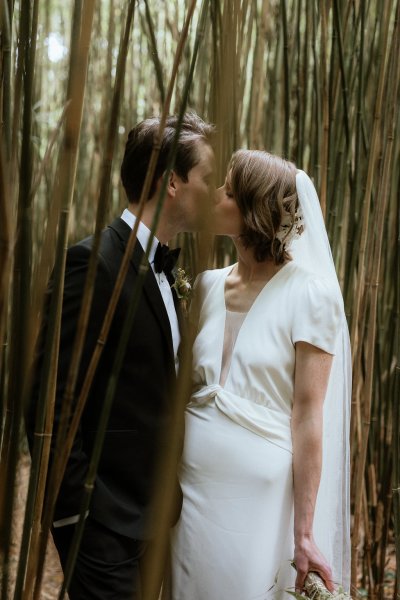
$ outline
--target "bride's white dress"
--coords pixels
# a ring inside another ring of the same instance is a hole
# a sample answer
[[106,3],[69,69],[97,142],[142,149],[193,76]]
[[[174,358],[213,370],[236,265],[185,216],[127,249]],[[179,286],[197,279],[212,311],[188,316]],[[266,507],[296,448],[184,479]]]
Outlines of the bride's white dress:
[[[293,513],[291,418],[296,341],[305,341],[333,354],[342,310],[327,282],[307,272],[290,261],[266,284],[246,314],[230,314],[226,309],[224,296],[225,280],[232,267],[205,272],[199,278],[196,290],[200,305],[198,334],[194,346],[194,392],[186,412],[185,444],[180,475],[184,498],[181,517],[173,532],[171,549],[172,567],[172,600],[256,600],[289,598],[284,589],[294,589],[295,573],[289,562],[293,557]],[[320,548],[324,552],[324,535],[317,539]]]

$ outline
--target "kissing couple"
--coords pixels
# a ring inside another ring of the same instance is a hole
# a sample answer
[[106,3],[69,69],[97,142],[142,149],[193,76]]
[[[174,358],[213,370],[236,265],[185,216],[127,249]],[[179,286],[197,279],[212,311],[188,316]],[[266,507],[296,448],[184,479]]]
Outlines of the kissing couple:
[[[193,347],[192,392],[186,407],[183,448],[180,463],[176,465],[175,510],[171,518],[169,575],[163,585],[163,595],[174,600],[247,600],[288,598],[287,590],[302,592],[308,571],[317,571],[330,591],[339,583],[349,588],[349,459],[348,438],[350,393],[349,342],[343,302],[318,197],[309,176],[289,161],[261,150],[237,150],[229,161],[224,182],[216,189],[212,126],[193,113],[186,113],[181,126],[175,164],[168,179],[164,203],[148,256],[149,265],[119,376],[89,510],[69,591],[70,600],[157,600],[163,582],[157,582],[157,595],[150,598],[144,574],[155,548],[154,508],[163,498],[158,465],[175,418],[174,391],[179,370],[181,338],[184,329],[174,277],[177,252],[170,252],[165,244],[179,233],[206,230],[213,234],[230,236],[237,250],[237,262],[222,269],[212,269],[197,275],[190,317],[195,320],[197,332]],[[74,443],[57,500],[52,532],[61,563],[65,567],[81,503],[100,411],[142,258],[151,237],[151,229],[178,119],[170,116],[162,135],[161,147],[150,191],[138,226],[136,244],[109,333]],[[138,216],[138,205],[160,119],[151,117],[130,130],[120,173],[129,206],[102,232],[94,293],[77,385],[79,390],[96,344],[132,228]],[[69,248],[67,254],[61,324],[55,419],[58,423],[74,341],[92,243],[91,236]],[[44,351],[39,346],[31,407],[33,424]]]

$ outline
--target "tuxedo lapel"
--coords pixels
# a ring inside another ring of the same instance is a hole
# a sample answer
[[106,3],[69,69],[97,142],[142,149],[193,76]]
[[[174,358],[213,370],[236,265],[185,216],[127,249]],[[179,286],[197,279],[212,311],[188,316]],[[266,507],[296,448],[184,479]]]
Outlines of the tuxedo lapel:
[[[144,281],[143,288],[144,294],[162,330],[168,345],[172,360],[174,356],[172,337],[171,329],[169,319],[162,296],[153,271],[150,264]],[[117,217],[109,227],[113,229],[118,235],[122,239],[124,251],[132,229],[121,219]],[[131,259],[131,265],[138,275],[141,261],[145,251],[137,240],[135,246]]]

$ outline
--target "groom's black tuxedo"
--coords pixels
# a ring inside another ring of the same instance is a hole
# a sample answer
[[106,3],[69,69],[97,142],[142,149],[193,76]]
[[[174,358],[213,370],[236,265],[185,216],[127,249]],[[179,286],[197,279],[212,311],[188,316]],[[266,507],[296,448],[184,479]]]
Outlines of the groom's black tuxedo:
[[[173,398],[171,392],[176,379],[171,329],[163,300],[151,267],[146,277],[119,378],[107,430],[90,508],[90,516],[109,529],[123,535],[140,540],[152,537],[152,516],[150,510],[155,485],[154,476],[173,416]],[[88,400],[63,481],[56,506],[55,521],[66,518],[79,513],[84,483],[101,407],[104,400],[113,363],[144,249],[137,242],[111,327],[93,383]],[[95,346],[131,230],[123,220],[118,218],[102,233],[96,282],[77,386],[78,394]],[[61,330],[55,417],[56,425],[59,418],[76,330],[91,248],[92,238],[88,238],[69,248],[67,256]],[[181,492],[176,479],[177,518],[180,510]],[[157,489],[163,490],[163,482],[157,481]],[[34,398],[38,388],[38,380],[34,387]],[[40,355],[38,373],[40,375]]]

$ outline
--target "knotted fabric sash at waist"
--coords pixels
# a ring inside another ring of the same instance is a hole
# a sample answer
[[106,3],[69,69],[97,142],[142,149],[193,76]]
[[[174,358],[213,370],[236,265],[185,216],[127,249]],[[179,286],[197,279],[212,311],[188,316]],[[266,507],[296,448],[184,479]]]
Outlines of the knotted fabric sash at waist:
[[218,383],[206,386],[202,386],[193,393],[188,407],[205,405],[214,401],[219,410],[236,423],[258,435],[292,453],[292,443],[290,422],[291,422],[290,416],[280,411],[237,395],[223,388]]

